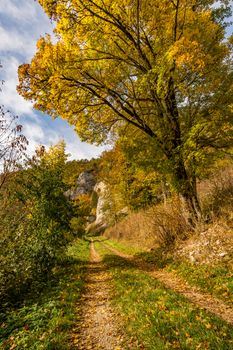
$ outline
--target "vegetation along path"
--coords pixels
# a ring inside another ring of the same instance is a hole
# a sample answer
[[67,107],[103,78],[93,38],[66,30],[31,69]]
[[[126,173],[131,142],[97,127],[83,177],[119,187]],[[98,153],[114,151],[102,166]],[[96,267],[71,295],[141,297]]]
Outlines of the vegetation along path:
[[105,265],[101,261],[99,254],[95,250],[93,243],[91,243],[90,250],[90,261],[87,273],[86,286],[85,291],[81,299],[82,301],[82,307],[80,313],[80,321],[77,327],[73,331],[73,337],[72,341],[75,348],[86,350],[91,349],[118,350],[123,350],[122,344],[123,342],[123,337],[122,333],[118,327],[116,321],[117,317],[114,313],[110,305],[111,291],[111,283],[109,274],[106,269]]
[[189,285],[187,282],[171,273],[161,269],[155,269],[154,265],[146,262],[141,259],[134,258],[133,255],[126,254],[102,242],[102,245],[109,250],[120,257],[132,260],[136,265],[136,266],[145,271],[151,276],[157,279],[161,282],[167,287],[183,295],[189,300],[198,306],[214,314],[222,319],[227,322],[233,324],[233,308],[226,304],[222,301],[214,297],[210,294],[201,292],[199,289]]

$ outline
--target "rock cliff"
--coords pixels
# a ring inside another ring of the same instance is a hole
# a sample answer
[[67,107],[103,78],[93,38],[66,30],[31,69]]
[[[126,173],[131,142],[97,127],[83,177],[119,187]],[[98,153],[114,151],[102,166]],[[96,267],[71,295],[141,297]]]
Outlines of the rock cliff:
[[106,184],[102,181],[97,183],[95,175],[93,170],[88,170],[83,172],[79,175],[77,179],[75,188],[69,190],[65,193],[71,200],[75,200],[81,195],[96,196],[95,206],[96,215],[90,215],[86,218],[87,222],[87,228],[86,226],[87,231],[93,231],[97,232],[102,230],[107,227],[107,218],[108,206],[107,193],[108,193]]
[[73,200],[76,199],[77,196],[85,194],[90,194],[93,192],[95,184],[96,184],[96,178],[95,178],[93,170],[88,170],[83,172],[79,175],[79,176],[77,180],[75,188],[67,191],[66,194],[69,198]]
[[96,219],[94,223],[92,223],[93,229],[94,227],[97,231],[105,229],[107,226],[108,207],[109,205],[108,192],[107,187],[105,183],[101,181],[101,182],[96,183],[94,190],[97,195],[98,201],[97,199],[96,215]]

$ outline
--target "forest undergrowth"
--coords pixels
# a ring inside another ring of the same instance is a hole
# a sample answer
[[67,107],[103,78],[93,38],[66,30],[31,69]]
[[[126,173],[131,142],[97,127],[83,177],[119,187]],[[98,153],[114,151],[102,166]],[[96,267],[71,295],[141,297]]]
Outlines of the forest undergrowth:
[[25,297],[23,302],[17,306],[11,307],[1,311],[0,318],[1,331],[0,332],[0,350],[20,350],[24,349],[43,350],[67,350],[71,348],[70,341],[71,333],[72,329],[76,323],[77,309],[78,302],[84,287],[84,278],[89,255],[89,243],[82,240],[78,240],[69,247],[67,253],[61,261],[53,269],[50,277],[46,284],[45,282],[43,290],[38,293],[36,289],[31,290],[30,294]]

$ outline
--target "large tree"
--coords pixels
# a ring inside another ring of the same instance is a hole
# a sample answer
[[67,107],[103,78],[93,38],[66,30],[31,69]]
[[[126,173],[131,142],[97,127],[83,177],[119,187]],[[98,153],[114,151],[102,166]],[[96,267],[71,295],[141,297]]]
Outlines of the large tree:
[[214,150],[229,147],[232,116],[232,39],[225,40],[225,19],[229,12],[229,0],[215,2],[211,0],[45,0],[38,0],[48,14],[56,23],[57,40],[53,41],[48,34],[38,41],[36,53],[30,64],[22,65],[19,69],[19,92],[26,98],[35,102],[34,107],[54,117],[60,116],[76,127],[79,135],[85,140],[98,143],[107,138],[110,132],[129,125],[153,140],[155,147],[169,166],[173,184],[183,199],[193,221],[201,216],[196,190],[197,164]]

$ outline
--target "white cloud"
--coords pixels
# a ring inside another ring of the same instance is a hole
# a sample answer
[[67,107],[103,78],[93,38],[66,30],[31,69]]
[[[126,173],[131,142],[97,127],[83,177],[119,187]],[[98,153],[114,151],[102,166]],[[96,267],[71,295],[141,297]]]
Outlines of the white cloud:
[[48,18],[44,14],[38,3],[33,0],[0,0],[0,60],[4,68],[0,70],[0,79],[6,81],[0,94],[0,103],[3,104],[15,114],[25,114],[33,116],[32,104],[18,95],[16,88],[18,81],[17,71],[19,65],[26,62],[30,62],[31,57],[34,55],[36,48],[36,42],[40,36],[47,32],[52,33],[52,26]]
[[23,125],[23,132],[29,141],[28,154],[32,155],[37,145],[42,144],[47,148],[52,145],[56,144],[59,140],[64,139],[67,146],[67,153],[71,154],[71,159],[97,157],[104,148],[100,148],[81,142],[70,126],[66,122],[59,120],[53,121],[39,114],[34,110],[31,103],[25,100],[17,93],[16,88],[18,81],[17,71],[20,64],[30,61],[34,54],[36,49],[36,43],[40,36],[49,33],[52,35],[52,24],[36,1],[32,0],[0,0],[0,60],[3,66],[0,70],[0,79],[4,79],[5,81],[0,97],[0,104],[2,104],[14,114],[21,116],[20,121]]
[[18,55],[21,54],[28,60],[32,57],[35,52],[36,42],[43,33],[48,33],[52,34],[53,28],[51,22],[42,10],[38,3],[32,0],[0,0],[0,47],[0,51],[5,52],[14,52]]
[[18,83],[17,70],[20,63],[15,57],[12,56],[8,57],[4,57],[2,61],[3,67],[1,70],[1,78],[5,81],[0,94],[0,103],[4,105],[8,109],[15,114],[19,115],[24,114],[34,116],[33,108],[32,103],[23,99],[16,91],[16,87]]
[[39,145],[44,145],[47,149],[52,145],[58,143],[61,138],[58,132],[53,130],[54,129],[48,128],[46,129],[36,121],[29,121],[25,123],[23,123],[23,133],[29,141],[29,144],[27,148],[27,153],[28,155],[32,155],[35,151],[36,147]]
[[25,22],[31,22],[37,18],[36,15],[36,8],[32,1],[26,1],[10,0],[12,1],[6,0],[0,0],[0,3],[1,13],[12,18],[13,19]]
[[66,140],[66,153],[70,154],[69,160],[74,159],[78,159],[87,158],[85,159],[95,158],[99,156],[105,149],[105,147],[98,147],[84,143],[79,140],[77,136],[75,137],[74,135],[73,140]]
[[68,160],[74,159],[89,158],[96,157],[106,148],[102,147],[97,147],[81,142],[77,136],[71,128],[64,121],[64,125],[57,126],[57,120],[53,121],[55,128],[53,128],[53,124],[49,127],[45,128],[44,126],[39,124],[41,122],[39,121],[28,121],[27,123],[23,123],[23,133],[27,138],[29,140],[29,144],[27,150],[27,154],[32,155],[39,144],[44,145],[47,149],[51,146],[57,144],[60,140],[64,139],[66,144],[66,153],[70,155]]
[[26,33],[24,31],[22,32],[18,30],[10,28],[5,28],[1,26],[0,27],[0,52],[10,54],[8,53],[13,54],[19,56],[24,56],[28,60],[32,57],[35,52],[35,46],[36,39],[32,38]]
[[27,153],[28,155],[32,155],[34,152],[38,144],[43,144],[44,137],[45,137],[43,129],[37,124],[33,123],[25,123],[23,126],[23,134],[25,135],[29,142],[29,144],[27,148]]
[[0,50],[4,52],[5,51],[15,51],[22,50],[24,46],[25,42],[24,43],[20,36],[16,31],[12,30],[7,30],[0,26]]

